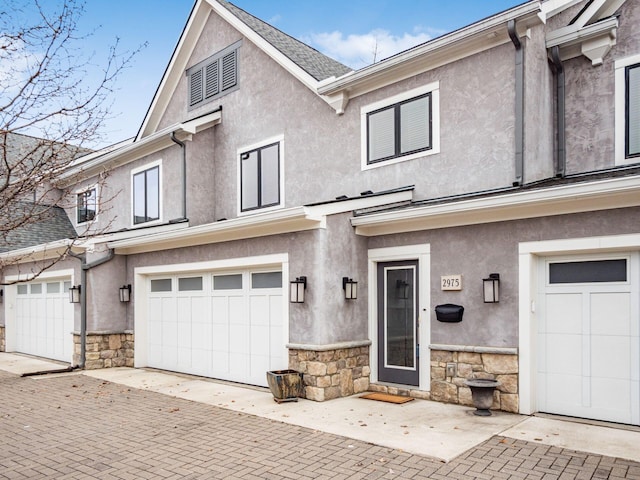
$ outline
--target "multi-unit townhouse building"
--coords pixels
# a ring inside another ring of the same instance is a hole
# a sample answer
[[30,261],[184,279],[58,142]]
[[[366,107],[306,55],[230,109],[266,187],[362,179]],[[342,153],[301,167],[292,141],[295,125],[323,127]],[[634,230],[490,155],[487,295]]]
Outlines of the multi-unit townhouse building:
[[[121,366],[150,367],[263,386],[266,371],[289,368],[304,372],[306,398],[322,401],[371,389],[469,405],[471,395],[463,380],[477,376],[499,379],[494,408],[527,414],[539,411],[640,425],[640,3],[628,0],[561,0],[529,1],[354,72],[224,0],[197,0],[136,138],[79,160],[58,180],[76,204],[66,212],[72,226],[100,233],[74,242],[74,253],[31,282],[25,272],[31,263],[55,254],[70,242],[64,238],[0,254],[5,261],[19,257],[21,263],[4,269],[5,286],[1,322],[5,349],[68,361],[86,368]],[[81,303],[68,303],[67,290],[80,285]]]

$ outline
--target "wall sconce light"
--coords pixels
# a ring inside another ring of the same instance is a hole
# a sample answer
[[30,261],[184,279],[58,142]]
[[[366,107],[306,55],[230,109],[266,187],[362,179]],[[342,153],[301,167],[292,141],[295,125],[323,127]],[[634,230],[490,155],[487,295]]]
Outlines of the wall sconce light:
[[342,277],[342,285],[345,295],[345,299],[350,300],[357,299],[357,284],[358,282],[351,279],[347,277]]
[[500,285],[500,275],[496,273],[491,273],[488,278],[483,279],[484,303],[499,303]]
[[119,288],[119,298],[120,302],[129,302],[131,297],[131,285],[129,284],[127,285],[123,285],[123,286]]
[[71,286],[69,289],[69,299],[70,303],[80,303],[81,285],[76,285],[78,286]]
[[409,297],[409,290],[410,284],[404,280],[398,279],[396,282],[397,298],[400,299],[408,299]]
[[304,303],[305,297],[305,293],[307,282],[307,276],[301,276],[290,282],[290,303]]
[[4,291],[3,289],[0,289],[0,304],[3,303]]

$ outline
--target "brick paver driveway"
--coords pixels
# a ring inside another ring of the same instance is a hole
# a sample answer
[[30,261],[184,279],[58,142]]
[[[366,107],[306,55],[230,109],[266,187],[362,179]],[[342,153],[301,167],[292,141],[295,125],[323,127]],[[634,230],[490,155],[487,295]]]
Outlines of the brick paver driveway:
[[495,437],[447,464],[411,454],[312,430],[147,391],[133,389],[81,375],[34,378],[22,378],[0,370],[0,478],[113,479],[186,479],[190,478],[229,479],[485,479],[623,478],[640,479],[640,464],[499,437]]

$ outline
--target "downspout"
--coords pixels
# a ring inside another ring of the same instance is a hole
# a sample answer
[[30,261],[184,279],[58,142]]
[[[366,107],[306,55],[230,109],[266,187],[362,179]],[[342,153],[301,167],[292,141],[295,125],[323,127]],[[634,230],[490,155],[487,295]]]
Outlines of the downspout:
[[524,159],[523,155],[524,133],[524,48],[517,35],[516,23],[513,19],[508,21],[507,27],[510,38],[514,45],[516,50],[515,61],[515,179],[512,186],[519,186],[523,185],[524,177]]
[[556,78],[556,117],[557,139],[555,173],[555,177],[564,177],[566,174],[566,135],[565,102],[565,75],[563,65],[559,53],[559,46],[554,46],[551,50],[551,57],[554,68],[554,74]]
[[178,139],[175,135],[175,131],[171,133],[171,140],[175,143],[181,147],[182,157],[182,218],[171,222],[185,221],[187,218],[187,209],[186,188],[187,190],[186,182],[187,184],[186,175],[186,144]]
[[107,262],[113,259],[115,255],[113,249],[110,249],[107,256],[92,262],[86,264],[86,253],[82,254],[76,254],[69,251],[69,255],[80,260],[81,264],[80,299],[81,313],[80,336],[80,358],[77,367],[81,369],[85,369],[86,357],[86,343],[87,321],[87,304],[86,300],[87,296],[87,291],[86,272],[91,269]]

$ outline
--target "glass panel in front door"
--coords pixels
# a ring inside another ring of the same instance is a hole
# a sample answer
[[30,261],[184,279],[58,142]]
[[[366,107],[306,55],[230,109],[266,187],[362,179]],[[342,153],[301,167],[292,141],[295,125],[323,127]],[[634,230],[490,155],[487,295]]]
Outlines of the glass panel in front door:
[[379,280],[384,281],[379,292],[383,297],[383,302],[379,302],[381,309],[379,317],[379,329],[381,342],[380,346],[383,354],[379,360],[379,380],[389,382],[410,385],[419,385],[418,366],[417,317],[418,306],[417,301],[417,262],[408,262],[403,264],[383,264],[380,272]]

